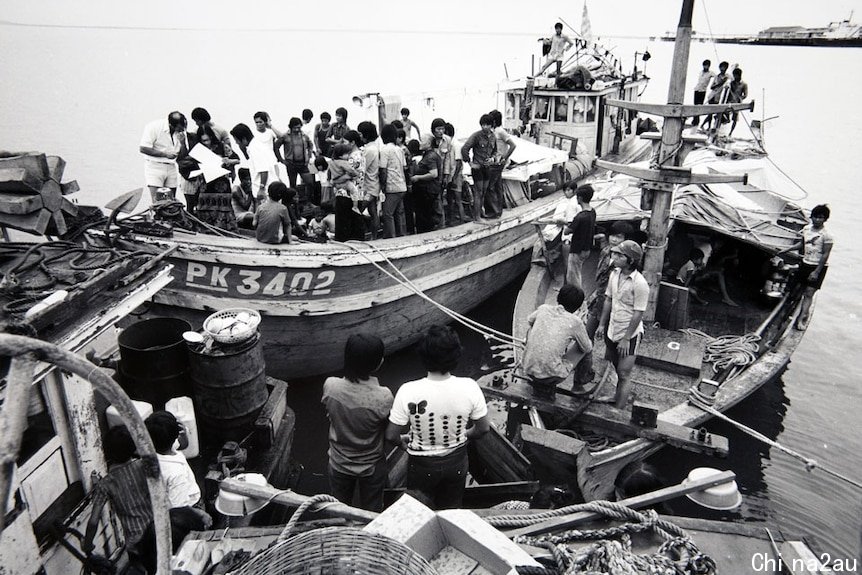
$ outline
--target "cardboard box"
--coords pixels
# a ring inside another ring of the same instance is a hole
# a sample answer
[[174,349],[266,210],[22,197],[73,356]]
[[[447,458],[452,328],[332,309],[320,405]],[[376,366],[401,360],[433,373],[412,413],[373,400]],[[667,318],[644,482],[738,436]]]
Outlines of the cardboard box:
[[542,566],[526,552],[500,532],[469,510],[455,509],[435,512],[410,496],[405,494],[363,529],[389,537],[406,545],[424,557],[437,571],[451,575],[515,575],[515,566]]

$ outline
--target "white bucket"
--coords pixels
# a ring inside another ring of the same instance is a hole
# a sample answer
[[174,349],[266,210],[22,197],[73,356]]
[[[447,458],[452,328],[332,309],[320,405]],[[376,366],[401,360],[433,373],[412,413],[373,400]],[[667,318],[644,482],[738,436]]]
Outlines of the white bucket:
[[[107,422],[109,428],[113,428],[121,425],[125,425],[126,423],[119,414],[117,409],[112,405],[107,408],[105,413]],[[149,415],[153,413],[153,405],[147,402],[132,400],[132,403],[142,419],[146,419]]]
[[196,458],[199,454],[199,443],[198,432],[192,399],[186,396],[169,399],[165,405],[166,411],[171,412],[185,428],[188,441],[188,446],[181,451],[187,459]]

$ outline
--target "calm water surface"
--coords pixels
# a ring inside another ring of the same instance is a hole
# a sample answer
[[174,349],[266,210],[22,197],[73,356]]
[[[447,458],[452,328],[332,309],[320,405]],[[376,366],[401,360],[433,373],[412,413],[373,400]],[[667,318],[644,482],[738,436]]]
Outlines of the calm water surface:
[[[216,121],[226,126],[242,121],[250,124],[253,112],[267,109],[281,128],[307,106],[319,112],[347,106],[351,125],[370,118],[370,112],[350,105],[350,96],[362,92],[401,93],[430,105],[414,108],[414,116],[425,128],[437,114],[453,122],[461,134],[473,130],[478,114],[495,106],[494,89],[505,60],[513,78],[526,73],[535,38],[494,36],[427,36],[436,48],[432,57],[391,49],[391,37],[346,33],[338,45],[315,44],[317,65],[288,66],[278,54],[297,53],[309,45],[310,34],[231,33],[232,44],[247,49],[224,49],[223,34],[210,31],[193,32],[0,27],[0,149],[45,151],[67,159],[67,175],[80,181],[82,202],[101,204],[142,183],[142,161],[136,150],[144,124],[174,109],[208,108]],[[692,71],[703,58],[740,63],[757,104],[754,118],[779,116],[766,124],[766,141],[772,158],[812,194],[799,202],[806,207],[828,201],[834,213],[828,225],[837,239],[830,270],[808,333],[783,376],[762,389],[729,416],[847,476],[862,478],[862,435],[857,428],[862,400],[858,354],[861,347],[859,271],[862,267],[858,214],[862,213],[860,146],[862,142],[862,117],[857,112],[862,96],[862,49],[720,46],[695,44],[691,52]],[[764,521],[793,533],[811,533],[833,558],[859,557],[862,493],[820,472],[806,472],[797,460],[752,440],[724,424],[714,424],[710,428],[731,438],[731,456],[725,461],[709,460],[667,448],[654,459],[672,482],[682,479],[693,466],[710,465],[734,470],[745,496],[741,511],[727,516],[739,520]],[[325,418],[319,404],[319,381],[291,387],[290,401],[297,413],[299,429],[294,452],[311,480],[325,469]],[[620,39],[610,42],[630,67],[631,54],[648,46],[652,55],[647,72],[654,78],[643,99],[665,101],[672,45]],[[508,331],[517,282],[472,313],[475,318]],[[422,375],[411,350],[391,357],[381,378],[390,387]],[[489,363],[490,353],[483,339],[462,331],[468,349],[461,373],[476,374]],[[354,65],[342,48],[351,44],[386,54],[374,67]],[[489,66],[463,65],[464,55],[481,52],[495,56]],[[706,514],[682,502],[674,506],[681,513]]]

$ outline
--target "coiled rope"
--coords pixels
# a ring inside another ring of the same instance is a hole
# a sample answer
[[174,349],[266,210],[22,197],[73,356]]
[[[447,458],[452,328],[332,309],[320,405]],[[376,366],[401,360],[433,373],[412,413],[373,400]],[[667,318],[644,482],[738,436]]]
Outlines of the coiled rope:
[[496,341],[505,345],[523,348],[525,341],[485,325],[455,311],[436,301],[426,294],[419,288],[383,253],[377,247],[364,242],[355,242],[365,247],[377,255],[394,270],[394,273],[387,270],[365,252],[352,243],[346,242],[330,242],[350,249],[364,258],[376,268],[401,286],[405,287],[415,294],[440,310],[455,321],[480,334],[487,339]]
[[[554,516],[573,508],[577,511],[592,511],[617,520],[630,520],[631,522],[620,526],[595,530],[569,530],[561,533],[536,536],[519,536],[514,539],[515,543],[530,545],[547,549],[552,556],[554,567],[523,566],[515,568],[520,575],[564,575],[572,573],[605,573],[614,575],[623,574],[649,573],[675,575],[682,573],[703,574],[716,574],[716,567],[714,561],[698,549],[686,532],[671,522],[662,519],[652,510],[641,513],[620,504],[604,501],[597,501],[536,514]],[[631,534],[643,532],[651,529],[665,540],[654,555],[634,555],[631,550]],[[600,539],[600,541],[575,553],[566,547],[569,542]],[[492,521],[502,516],[484,518],[493,525]],[[532,521],[533,517],[513,516]],[[609,540],[618,536],[622,541]]]
[[708,340],[703,360],[712,363],[712,370],[716,373],[732,367],[742,368],[754,362],[758,358],[760,336],[756,334],[746,334],[741,336],[731,335],[725,335],[717,337],[713,337],[699,330],[688,328],[679,331]]

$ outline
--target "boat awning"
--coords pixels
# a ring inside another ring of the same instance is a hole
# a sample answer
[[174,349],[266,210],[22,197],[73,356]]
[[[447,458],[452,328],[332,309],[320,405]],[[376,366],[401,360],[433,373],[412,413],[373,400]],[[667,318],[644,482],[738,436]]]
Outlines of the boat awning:
[[[762,248],[776,251],[789,247],[800,239],[799,233],[779,224],[779,219],[798,218],[800,223],[804,223],[798,208],[787,200],[785,195],[800,194],[798,187],[778,170],[764,157],[739,160],[717,159],[710,162],[701,157],[692,170],[700,173],[749,174],[749,184],[719,184],[679,186],[675,189],[670,216],[675,220],[703,227]],[[649,217],[649,212],[641,209],[641,190],[636,179],[619,175],[609,181],[595,183],[596,193],[593,202],[599,221],[643,219]]]

